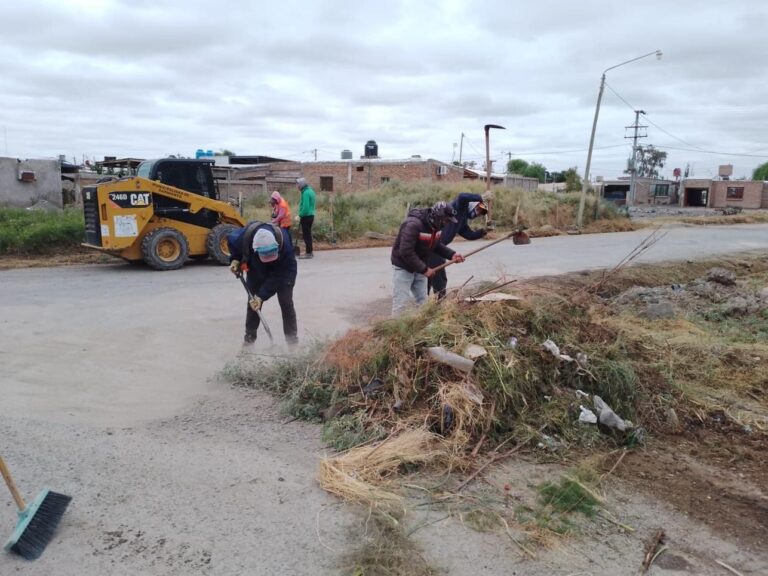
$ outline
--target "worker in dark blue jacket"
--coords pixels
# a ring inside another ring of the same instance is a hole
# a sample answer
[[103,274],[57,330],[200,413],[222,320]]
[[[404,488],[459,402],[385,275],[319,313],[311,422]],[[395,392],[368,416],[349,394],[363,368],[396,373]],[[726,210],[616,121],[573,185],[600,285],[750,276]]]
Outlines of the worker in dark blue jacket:
[[251,344],[255,342],[260,320],[258,313],[264,302],[276,294],[281,310],[284,334],[288,344],[293,345],[298,343],[296,314],[293,301],[293,291],[297,274],[297,266],[292,239],[288,230],[272,224],[254,221],[230,234],[227,239],[230,252],[230,269],[237,277],[245,271],[247,284],[253,298],[249,299],[246,317],[244,344]]
[[[475,230],[470,227],[468,221],[487,214],[487,207],[481,195],[470,193],[460,193],[450,204],[456,212],[456,222],[447,221],[440,232],[439,241],[446,246],[451,243],[457,234],[468,240],[477,240],[486,236],[488,231],[484,228]],[[447,275],[444,267],[429,278],[428,290],[434,291],[440,299],[445,296],[447,285]],[[427,264],[431,268],[441,265],[446,261],[434,252],[429,257]]]

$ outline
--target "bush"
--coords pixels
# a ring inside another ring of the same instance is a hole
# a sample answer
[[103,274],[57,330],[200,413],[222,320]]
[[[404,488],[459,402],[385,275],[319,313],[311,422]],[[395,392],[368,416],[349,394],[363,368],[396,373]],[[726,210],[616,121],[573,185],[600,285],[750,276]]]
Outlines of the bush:
[[7,208],[0,208],[0,255],[5,254],[22,255],[59,253],[77,248],[84,238],[84,219],[81,209],[74,208],[52,213],[42,211]]

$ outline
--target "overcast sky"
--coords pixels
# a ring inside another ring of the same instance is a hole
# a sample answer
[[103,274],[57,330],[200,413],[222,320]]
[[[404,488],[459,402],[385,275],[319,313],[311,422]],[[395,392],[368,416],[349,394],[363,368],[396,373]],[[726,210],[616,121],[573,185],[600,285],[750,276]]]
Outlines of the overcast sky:
[[630,152],[629,126],[634,120],[633,108],[646,111],[647,138],[641,141],[669,150],[666,174],[690,164],[695,177],[716,176],[718,164],[733,163],[736,177],[750,175],[753,168],[768,159],[768,3],[763,0],[645,0],[641,2],[610,0],[389,1],[291,0],[247,2],[136,0],[0,0],[0,155],[27,158],[57,157],[101,159],[104,155],[147,158],[176,154],[192,157],[199,148],[304,160],[336,160],[344,148],[361,156],[366,140],[376,139],[382,158],[402,158],[417,154],[446,161],[457,159],[463,132],[463,159],[484,162],[484,123],[505,125],[506,131],[492,131],[490,155],[501,163],[510,156],[543,163],[550,171],[576,166],[583,172],[601,74],[608,67],[661,48],[664,58],[649,57],[610,71],[598,121],[592,175],[620,176]]

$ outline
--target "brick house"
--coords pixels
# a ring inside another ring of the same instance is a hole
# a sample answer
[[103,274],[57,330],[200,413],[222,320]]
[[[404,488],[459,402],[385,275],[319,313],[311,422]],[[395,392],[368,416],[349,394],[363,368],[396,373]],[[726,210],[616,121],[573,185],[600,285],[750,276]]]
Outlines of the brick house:
[[686,179],[681,182],[680,206],[685,207],[704,207],[717,208],[736,207],[746,209],[768,208],[768,185],[763,181],[733,180]]
[[[677,183],[671,180],[639,177],[635,181],[635,205],[665,205],[677,203]],[[629,194],[631,180],[627,177],[614,180],[605,180],[596,184],[597,193],[605,200],[613,202],[619,205],[625,205]]]

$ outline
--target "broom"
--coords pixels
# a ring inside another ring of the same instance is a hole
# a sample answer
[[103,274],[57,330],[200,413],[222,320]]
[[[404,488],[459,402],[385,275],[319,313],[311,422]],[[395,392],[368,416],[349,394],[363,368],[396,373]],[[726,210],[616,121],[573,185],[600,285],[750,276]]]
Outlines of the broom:
[[19,509],[19,520],[13,533],[4,546],[5,550],[16,553],[28,560],[33,560],[39,558],[52,538],[55,530],[72,498],[46,489],[40,492],[33,502],[28,507],[15,484],[5,463],[0,456],[0,471]]

